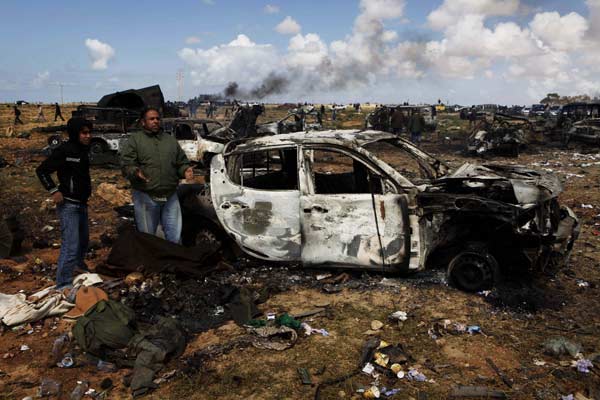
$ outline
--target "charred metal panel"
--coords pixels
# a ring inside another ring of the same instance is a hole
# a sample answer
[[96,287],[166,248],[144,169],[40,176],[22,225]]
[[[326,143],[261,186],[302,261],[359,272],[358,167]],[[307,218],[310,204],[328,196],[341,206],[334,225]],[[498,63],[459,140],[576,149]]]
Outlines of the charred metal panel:
[[[407,259],[408,255],[405,232],[408,232],[408,221],[403,218],[401,195],[375,195],[375,211],[373,207],[371,194],[340,194],[338,195],[312,195],[302,196],[300,201],[303,239],[302,258],[303,262],[308,265],[329,264],[395,269]],[[377,226],[378,224],[381,237],[381,246],[378,235]],[[385,218],[381,211],[385,209]],[[377,224],[375,222],[375,212],[377,216]]]
[[211,167],[211,193],[214,206],[220,223],[241,248],[260,258],[281,261],[297,261],[300,257],[300,247],[301,243],[299,213],[299,200],[300,194],[299,190],[285,191],[271,191],[250,189],[233,183],[226,174],[224,157],[220,154],[212,158]]

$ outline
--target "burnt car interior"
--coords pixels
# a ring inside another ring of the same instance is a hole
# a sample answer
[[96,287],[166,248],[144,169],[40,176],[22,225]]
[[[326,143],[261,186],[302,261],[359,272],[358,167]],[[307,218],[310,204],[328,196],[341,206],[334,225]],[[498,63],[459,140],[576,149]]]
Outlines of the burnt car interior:
[[294,148],[287,148],[285,149],[266,150],[232,155],[226,161],[232,182],[242,186],[255,189],[270,190],[298,190],[297,150]]
[[345,154],[332,150],[323,150],[317,149],[313,151],[312,157],[314,161],[311,163],[312,169],[312,175],[316,194],[348,194],[369,193],[373,192],[379,194],[383,193],[380,180],[374,179],[370,179],[370,173],[367,167],[361,162]]

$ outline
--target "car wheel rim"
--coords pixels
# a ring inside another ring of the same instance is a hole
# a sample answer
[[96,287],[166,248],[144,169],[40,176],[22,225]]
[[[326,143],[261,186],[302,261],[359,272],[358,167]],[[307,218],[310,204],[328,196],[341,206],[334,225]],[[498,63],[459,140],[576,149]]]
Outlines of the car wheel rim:
[[459,255],[452,261],[450,273],[452,281],[458,286],[465,290],[474,291],[479,290],[492,285],[494,280],[494,267],[488,257],[481,255],[464,253]]

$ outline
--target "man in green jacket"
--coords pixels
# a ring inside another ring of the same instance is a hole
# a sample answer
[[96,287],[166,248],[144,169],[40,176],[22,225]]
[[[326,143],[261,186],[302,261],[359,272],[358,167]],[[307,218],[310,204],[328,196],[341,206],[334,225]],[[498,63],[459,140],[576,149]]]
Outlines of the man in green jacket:
[[415,109],[412,113],[408,123],[408,129],[410,133],[411,137],[411,141],[416,144],[420,144],[421,140],[422,133],[425,128],[425,121],[419,109]]
[[159,223],[161,224],[166,240],[176,243],[180,241],[182,222],[181,210],[176,191],[180,178],[193,179],[193,171],[185,154],[174,137],[163,132],[161,128],[159,111],[154,108],[146,108],[141,115],[141,123],[144,131],[132,133],[127,141],[121,149],[121,163],[124,176],[130,180],[133,190],[133,198],[136,223],[138,231],[155,234]]

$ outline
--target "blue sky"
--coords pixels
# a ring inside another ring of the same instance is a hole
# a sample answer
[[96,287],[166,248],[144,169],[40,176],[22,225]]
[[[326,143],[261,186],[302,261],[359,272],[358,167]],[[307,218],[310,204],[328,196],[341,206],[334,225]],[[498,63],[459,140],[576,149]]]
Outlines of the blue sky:
[[[439,98],[454,103],[531,103],[550,90],[565,94],[599,94],[597,60],[600,38],[593,28],[600,9],[600,0],[557,1],[513,0],[362,0],[301,1],[182,0],[177,2],[151,1],[140,2],[107,0],[100,2],[3,0],[0,32],[0,101],[26,100],[47,102],[60,100],[59,82],[64,84],[64,101],[95,101],[109,92],[159,83],[168,99],[177,99],[176,72],[184,70],[184,100],[200,93],[220,91],[232,80],[249,89],[260,84],[271,72],[283,76],[290,82],[284,90],[267,97],[263,101],[331,101],[432,102]],[[564,36],[574,45],[566,47]],[[289,16],[288,24],[276,29]]]

